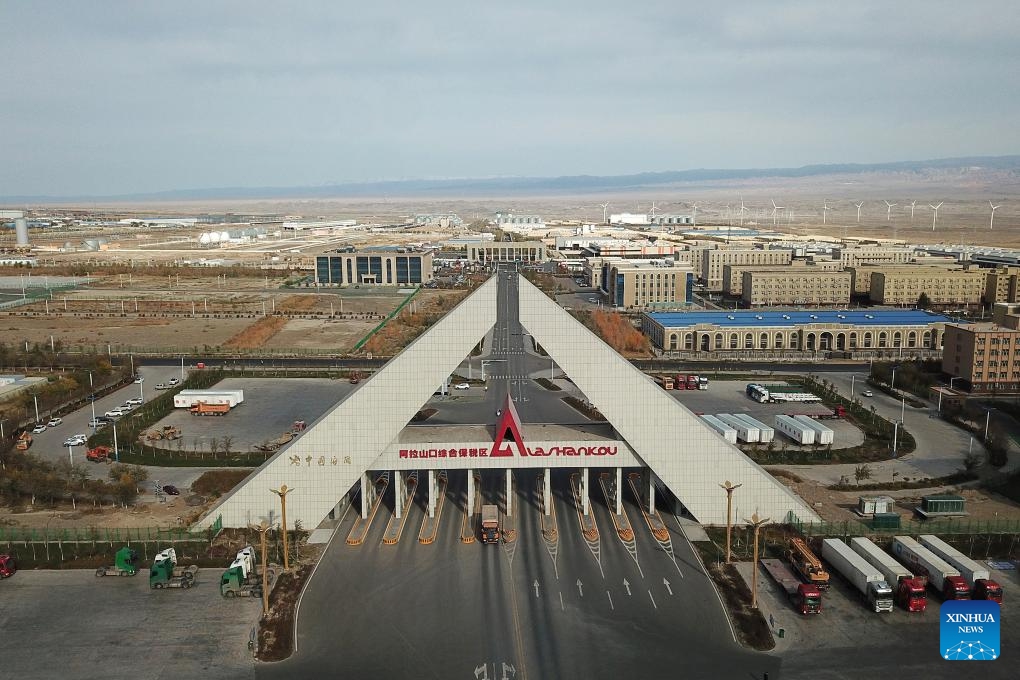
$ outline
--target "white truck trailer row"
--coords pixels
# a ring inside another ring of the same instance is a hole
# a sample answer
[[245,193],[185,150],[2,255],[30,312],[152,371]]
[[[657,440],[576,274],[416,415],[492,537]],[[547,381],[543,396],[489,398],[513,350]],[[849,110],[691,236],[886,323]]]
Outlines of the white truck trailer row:
[[815,429],[798,421],[793,417],[785,415],[776,415],[774,419],[775,430],[785,435],[796,443],[803,445],[815,444],[816,433]]
[[892,612],[894,607],[893,592],[881,570],[873,566],[840,539],[824,539],[822,543],[822,558],[832,566],[856,588],[875,612]]
[[748,443],[755,443],[759,442],[759,432],[758,428],[751,426],[735,415],[731,414],[716,414],[716,418],[736,430],[738,440]]
[[806,426],[812,428],[815,432],[815,443],[823,445],[834,443],[834,431],[808,416],[806,415],[794,415],[793,418]]
[[731,414],[735,417],[746,423],[749,427],[757,429],[759,434],[758,443],[768,443],[774,440],[775,434],[775,430],[756,419],[746,414],[739,413],[737,414]]
[[707,425],[721,436],[728,442],[733,444],[737,444],[737,431],[733,428],[714,416],[710,415],[702,415],[701,418]]

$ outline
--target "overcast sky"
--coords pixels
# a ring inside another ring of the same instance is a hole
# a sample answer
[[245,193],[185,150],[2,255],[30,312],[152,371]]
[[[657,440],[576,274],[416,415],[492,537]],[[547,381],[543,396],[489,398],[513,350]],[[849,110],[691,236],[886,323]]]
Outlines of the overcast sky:
[[886,161],[1020,153],[1020,12],[1010,0],[801,2],[560,1],[466,2],[447,1],[147,2],[4,0],[0,4],[0,194],[92,195],[231,186],[294,186],[381,179],[626,173],[697,168],[784,167],[813,163]]

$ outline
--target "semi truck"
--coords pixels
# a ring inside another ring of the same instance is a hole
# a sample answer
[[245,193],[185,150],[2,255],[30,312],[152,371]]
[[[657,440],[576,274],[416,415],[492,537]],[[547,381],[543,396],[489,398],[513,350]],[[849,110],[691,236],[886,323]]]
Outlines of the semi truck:
[[190,588],[196,577],[198,570],[196,564],[185,567],[179,565],[175,549],[169,548],[162,551],[155,556],[150,572],[149,584],[151,589],[170,588]]
[[686,389],[691,390],[695,390],[699,389],[699,379],[697,375],[692,374],[686,376]]
[[752,383],[746,386],[745,390],[748,397],[760,403],[785,403],[789,402],[804,403],[821,402],[821,398],[796,386],[764,385]]
[[174,408],[190,408],[200,402],[211,404],[226,404],[233,408],[244,401],[243,390],[225,390],[212,389],[208,390],[183,390],[174,396]]
[[815,443],[823,445],[832,444],[834,441],[834,431],[806,415],[797,415],[792,417],[798,422],[814,430],[815,432]]
[[18,436],[16,442],[16,450],[25,451],[29,449],[33,442],[33,436],[29,432],[25,431]]
[[482,506],[481,537],[481,542],[487,544],[498,543],[500,539],[499,518],[497,505],[487,504]]
[[924,612],[926,608],[926,578],[920,578],[915,575],[869,539],[862,537],[853,537],[850,542],[851,549],[873,566],[881,571],[887,582],[894,590],[894,599],[898,605],[910,612]]
[[906,536],[898,536],[893,538],[892,547],[892,553],[898,558],[910,569],[916,573],[926,577],[927,583],[939,591],[944,600],[963,600],[970,599],[970,590],[967,583],[958,570],[910,537]]
[[6,554],[0,554],[0,578],[8,578],[14,575],[17,570],[16,558]]
[[709,415],[700,416],[704,423],[721,436],[728,442],[732,444],[737,444],[737,430],[714,416]]
[[781,588],[785,591],[795,609],[803,615],[820,613],[822,609],[821,594],[816,586],[802,582],[780,559],[762,558],[760,563]]
[[87,450],[86,455],[86,460],[93,462],[109,462],[112,451],[112,447],[101,445]]
[[716,418],[725,424],[730,426],[736,430],[736,434],[738,439],[747,443],[757,443],[759,440],[759,432],[758,428],[751,426],[736,416],[731,414],[716,414]]
[[104,577],[109,575],[118,576],[134,576],[138,570],[137,564],[138,560],[138,555],[136,551],[126,546],[119,549],[115,556],[115,565],[99,567],[95,572],[97,577]]
[[789,543],[789,548],[787,552],[787,557],[794,569],[803,580],[821,589],[827,589],[829,585],[829,575],[818,558],[808,547],[804,540],[799,538],[792,538]]
[[813,428],[809,427],[789,416],[783,415],[776,415],[774,419],[775,430],[785,435],[796,443],[802,445],[809,445],[815,443],[816,432]]
[[933,535],[919,535],[920,543],[959,571],[961,576],[968,582],[971,588],[971,598],[976,600],[981,599],[995,601],[1002,605],[1002,586],[990,578],[990,574],[987,568],[974,561],[952,546]]
[[242,597],[262,597],[262,585],[257,576],[255,553],[254,547],[248,546],[238,552],[234,560],[221,576],[220,585],[220,595],[227,598]]
[[845,578],[861,593],[868,605],[875,612],[892,612],[894,604],[893,592],[881,571],[873,566],[840,539],[823,539],[822,544],[822,558]]
[[660,377],[661,384],[664,390],[673,390],[676,383],[672,377],[668,376]]
[[709,379],[704,376],[698,376],[698,390],[708,390],[709,386]]
[[193,415],[198,416],[219,416],[226,415],[230,410],[230,405],[225,403],[220,404],[201,402],[197,402],[189,408],[189,412]]

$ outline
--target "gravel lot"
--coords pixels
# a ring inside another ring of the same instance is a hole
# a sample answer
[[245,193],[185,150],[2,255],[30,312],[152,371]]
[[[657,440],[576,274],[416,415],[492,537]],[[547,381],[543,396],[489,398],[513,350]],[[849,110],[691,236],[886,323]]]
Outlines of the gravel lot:
[[194,588],[150,591],[145,570],[134,577],[96,578],[91,570],[63,571],[20,571],[2,584],[3,605],[0,609],[0,657],[5,677],[31,679],[61,678],[119,680],[251,677],[253,662],[246,643],[260,611],[260,600],[248,598],[225,600],[217,592],[218,571],[200,570]]

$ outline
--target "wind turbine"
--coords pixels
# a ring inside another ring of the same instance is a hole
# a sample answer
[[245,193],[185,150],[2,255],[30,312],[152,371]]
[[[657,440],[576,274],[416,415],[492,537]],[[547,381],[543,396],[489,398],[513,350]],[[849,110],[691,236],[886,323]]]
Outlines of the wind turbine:
[[993,229],[994,223],[994,219],[995,211],[1002,205],[993,205],[990,200],[989,203],[991,210],[990,226],[990,230]]
[[775,203],[774,199],[771,200],[773,207],[772,215],[774,227],[777,223],[777,214],[778,210],[785,209],[783,206],[779,206]]
[[608,219],[607,210],[610,205],[607,201],[607,203],[599,204],[598,205],[603,208],[603,224],[608,224]]
[[697,224],[696,220],[698,207],[697,203],[692,203],[693,209],[693,227],[696,228]]
[[744,214],[746,210],[743,200],[741,195],[740,202],[740,225],[742,228],[743,224]]
[[887,201],[883,201],[886,203],[887,207],[887,221],[891,221],[891,208],[896,206],[899,205],[895,203],[891,203]]
[[827,212],[833,209],[828,206],[827,205],[827,200],[823,202],[823,225],[827,223]]
[[937,206],[929,204],[930,208],[932,208],[934,212],[933,213],[933,225],[932,230],[935,231],[938,213],[939,208],[943,205],[944,201],[938,204]]
[[916,200],[912,201],[911,201],[910,205],[911,211],[911,222],[915,221],[914,220],[914,209],[916,204]]
[[858,203],[854,203],[855,206],[856,204],[857,210],[857,222],[859,225],[860,221],[860,218],[861,208],[863,204],[863,201]]

